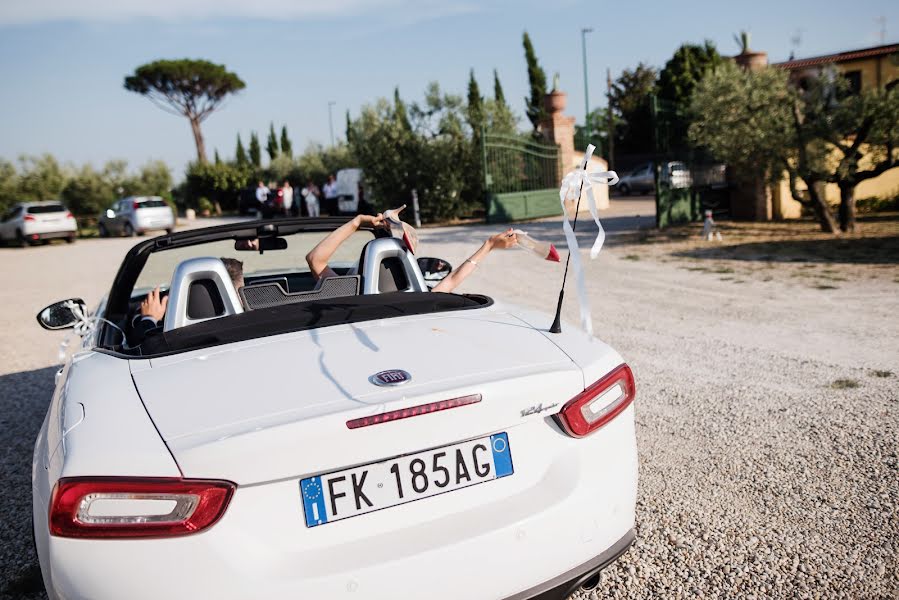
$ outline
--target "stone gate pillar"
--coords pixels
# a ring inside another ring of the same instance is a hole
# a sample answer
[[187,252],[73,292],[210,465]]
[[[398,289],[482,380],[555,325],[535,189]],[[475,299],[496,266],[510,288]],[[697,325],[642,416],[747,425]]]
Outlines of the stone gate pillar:
[[547,116],[539,123],[539,129],[546,143],[559,145],[559,180],[566,173],[577,160],[574,147],[575,118],[563,115],[567,102],[567,94],[561,91],[554,85],[553,89],[544,98],[544,108]]

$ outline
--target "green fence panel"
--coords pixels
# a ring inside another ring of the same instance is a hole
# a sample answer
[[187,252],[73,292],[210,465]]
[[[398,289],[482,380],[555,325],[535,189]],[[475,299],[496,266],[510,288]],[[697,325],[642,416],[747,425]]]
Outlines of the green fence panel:
[[561,211],[558,188],[522,192],[516,192],[497,194],[489,194],[488,201],[487,222],[492,223],[500,223],[558,215]]

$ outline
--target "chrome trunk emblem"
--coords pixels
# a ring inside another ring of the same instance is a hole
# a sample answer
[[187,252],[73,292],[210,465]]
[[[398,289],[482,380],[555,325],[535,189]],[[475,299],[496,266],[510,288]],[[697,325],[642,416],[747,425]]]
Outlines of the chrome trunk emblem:
[[369,377],[369,381],[374,384],[380,386],[396,386],[404,384],[411,380],[412,378],[411,374],[403,370],[394,369],[379,372]]

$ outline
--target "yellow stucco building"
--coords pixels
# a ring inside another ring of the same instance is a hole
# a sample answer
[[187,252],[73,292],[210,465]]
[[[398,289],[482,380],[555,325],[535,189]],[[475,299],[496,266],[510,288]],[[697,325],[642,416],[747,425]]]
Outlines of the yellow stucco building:
[[[803,79],[819,77],[826,69],[835,69],[847,79],[853,90],[858,91],[885,86],[899,79],[899,44],[892,44],[822,56],[792,60],[772,65],[790,71],[792,80],[801,85]],[[899,168],[894,168],[873,179],[862,182],[856,189],[856,198],[887,197],[899,194]],[[801,214],[801,204],[792,198],[787,182],[783,181],[772,190],[770,207],[775,219],[798,218]],[[838,204],[840,199],[839,190],[835,184],[826,184],[824,191],[825,197],[829,203]]]

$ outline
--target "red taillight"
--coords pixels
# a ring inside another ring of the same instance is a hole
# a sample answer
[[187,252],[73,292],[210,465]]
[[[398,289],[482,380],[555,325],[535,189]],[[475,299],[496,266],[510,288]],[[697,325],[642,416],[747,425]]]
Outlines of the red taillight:
[[24,221],[30,221],[32,222],[36,220],[36,219],[33,215],[29,214],[25,214],[23,218]]
[[133,209],[138,209],[139,207],[140,206],[138,201],[133,201]]
[[346,424],[349,429],[354,429],[387,422],[394,421],[431,413],[455,408],[481,402],[481,394],[476,394],[467,396],[420,405],[386,412],[371,416],[354,419],[347,421]]
[[574,437],[583,437],[607,424],[630,405],[635,396],[635,385],[633,375],[629,367],[624,363],[567,402],[558,415],[558,422],[568,434]]
[[73,219],[74,217],[72,213],[68,211],[67,210],[66,217],[68,219]]
[[127,538],[172,537],[199,532],[215,524],[224,513],[234,492],[235,484],[225,481],[159,478],[78,477],[60,479],[53,491],[49,513],[50,533],[55,536],[81,538]]

